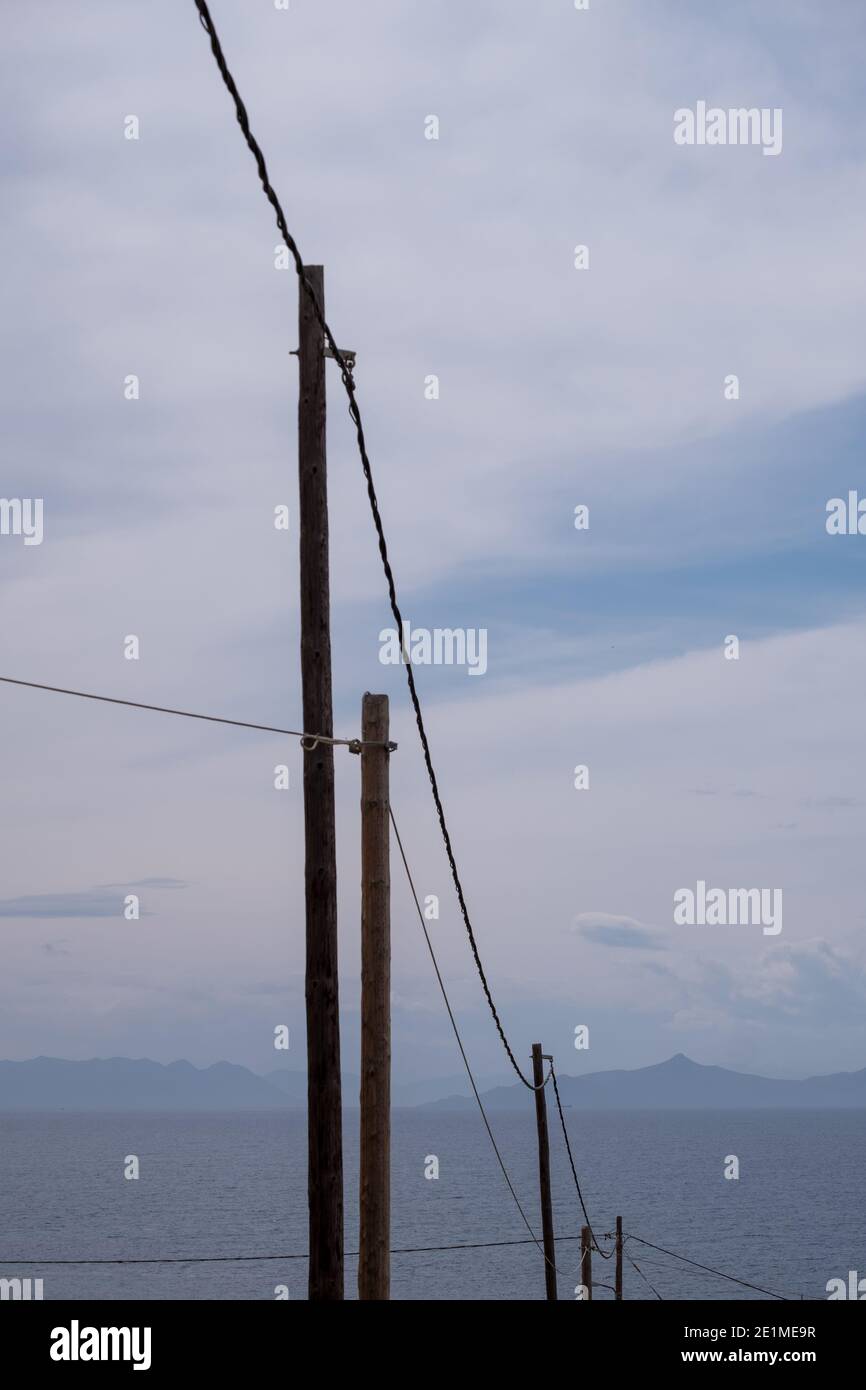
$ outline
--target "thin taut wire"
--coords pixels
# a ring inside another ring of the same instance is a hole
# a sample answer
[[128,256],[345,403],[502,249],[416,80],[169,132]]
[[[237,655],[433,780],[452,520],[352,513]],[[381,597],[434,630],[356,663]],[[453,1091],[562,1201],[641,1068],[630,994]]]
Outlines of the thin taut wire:
[[411,892],[439,986],[463,1062],[482,1118],[504,1178],[526,1228],[543,1257],[556,1274],[556,1265],[548,1258],[543,1246],[535,1234],[518,1196],[506,1167],[490,1124],[464,1047],[422,911],[418,895],[394,814],[393,807],[389,805],[389,815]]
[[[345,746],[357,754],[365,746],[382,746],[378,744],[358,739],[346,739],[308,733],[255,723],[138,702],[129,700],[0,676],[0,682],[18,686],[62,694],[95,701],[227,725],[299,738],[305,751],[313,751],[318,744]],[[388,751],[395,751],[398,746],[394,743],[388,743]]]

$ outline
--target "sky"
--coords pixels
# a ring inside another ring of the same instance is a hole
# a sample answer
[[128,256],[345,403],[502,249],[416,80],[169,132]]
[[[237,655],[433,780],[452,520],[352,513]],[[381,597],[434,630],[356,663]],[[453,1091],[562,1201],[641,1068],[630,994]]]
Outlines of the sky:
[[[646,1065],[672,1055],[784,1077],[866,1067],[863,848],[864,536],[827,534],[826,502],[865,487],[862,444],[866,422],[866,132],[860,71],[866,13],[857,0],[710,5],[644,0],[431,3],[213,0],[212,13],[304,260],[325,266],[326,311],[340,344],[357,352],[356,383],[403,612],[415,628],[486,631],[487,671],[423,664],[416,672],[451,833],[486,971],[516,1054],[540,1040],[564,1073]],[[3,448],[2,497],[44,499],[43,543],[1,535],[2,675],[299,729],[296,279],[276,264],[277,232],[192,3],[34,5],[9,0],[3,57]],[[289,1065],[304,1066],[302,752],[292,740],[2,686],[1,1057],[126,1055],[274,1067],[274,1027],[290,1027]],[[490,1077],[509,1073],[474,970],[437,828],[401,669],[378,659],[390,614],[359,462],[335,364],[330,364],[328,437],[336,732],[356,736],[365,689],[391,697],[393,803],[420,893],[441,902],[430,930],[472,1062]],[[407,887],[393,863],[394,1076],[425,1079],[459,1071],[458,1058]],[[356,1070],[359,1028],[359,766],[336,750],[344,1064]],[[782,150],[674,143],[674,112],[697,105],[782,111]],[[781,890],[783,927],[676,924],[673,894],[702,881],[712,888]],[[128,893],[141,898],[140,920],[123,918]],[[291,785],[275,789],[274,766],[286,763]]]

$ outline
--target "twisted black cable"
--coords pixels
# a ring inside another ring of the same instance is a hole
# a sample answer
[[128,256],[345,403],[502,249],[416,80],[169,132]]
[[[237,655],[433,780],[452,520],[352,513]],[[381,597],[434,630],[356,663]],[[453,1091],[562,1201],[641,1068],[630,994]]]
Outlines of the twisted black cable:
[[[396,593],[396,588],[366,445],[362,421],[351,372],[339,348],[305,272],[303,262],[294,238],[290,234],[280,202],[270,182],[263,153],[250,128],[249,117],[225,58],[206,0],[195,0],[201,24],[209,36],[211,49],[224,83],[233,100],[237,119],[248,147],[255,160],[262,188],[273,209],[279,231],[292,257],[302,290],[308,295],[316,318],[334,358],[339,366],[353,421],[381,558],[387,583],[391,610],[399,633],[403,632],[403,620]],[[482,964],[470,919],[446,821],[412,669],[408,656],[405,663],[410,695],[441,831],[463,919],[483,989],[500,1038],[512,1066],[522,1083],[530,1090],[538,1090],[520,1068],[502,1026]]]

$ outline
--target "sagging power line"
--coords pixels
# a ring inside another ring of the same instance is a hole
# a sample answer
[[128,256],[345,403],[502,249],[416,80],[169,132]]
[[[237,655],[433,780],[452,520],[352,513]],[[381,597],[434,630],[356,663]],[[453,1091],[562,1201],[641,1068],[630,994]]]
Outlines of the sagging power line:
[[687,1264],[731,1282],[741,1285],[781,1301],[792,1301],[790,1296],[783,1295],[735,1276],[723,1272],[657,1245],[638,1236],[626,1233],[626,1241],[634,1240],[643,1245],[661,1252]]
[[[0,1263],[6,1266],[28,1266],[47,1267],[80,1266],[155,1265],[304,1261],[309,1258],[307,1251],[271,1254],[145,1257],[39,1258],[3,1257]],[[486,1241],[454,1242],[418,1247],[391,1247],[390,1253],[396,1255],[427,1254],[509,1248],[539,1244],[535,1236]],[[627,1234],[626,1241],[635,1241],[713,1276],[739,1284],[782,1301],[796,1301],[793,1295],[783,1295],[709,1266],[701,1264],[633,1234]],[[658,1299],[663,1299],[629,1253],[625,1251],[625,1257]],[[580,1235],[556,1234],[554,1238],[557,1244],[582,1240]],[[358,1258],[360,1251],[345,1251],[346,1258]],[[615,1239],[611,1233],[604,1233],[601,1239]],[[671,1267],[658,1262],[660,1268],[670,1271]],[[611,1287],[596,1280],[596,1287]]]
[[[1,1261],[5,1266],[30,1265],[41,1267],[71,1266],[153,1265],[305,1261],[309,1259],[308,1251],[267,1255],[132,1257],[102,1257],[78,1259],[63,1258],[35,1259],[5,1258]],[[420,1247],[391,1247],[389,1254],[400,1255],[441,1253],[454,1251],[492,1249],[537,1244],[533,1237],[491,1241],[459,1242]],[[556,1243],[579,1240],[579,1235],[556,1235]],[[345,1258],[358,1258],[360,1251],[345,1251]]]
[[[229,68],[207,4],[204,0],[194,0],[202,26],[209,36],[213,55],[222,78],[234,104],[236,117],[246,143],[255,161],[263,191],[274,212],[279,231],[292,258],[304,298],[308,298],[331,355],[340,368],[341,380],[347,395],[349,412],[355,426],[357,443],[388,590],[390,605],[398,633],[404,631],[403,621],[365,438],[363,424],[352,373],[325,318],[318,295],[310,281],[296,241],[291,234],[279,199],[270,181],[263,153],[251,130],[247,110]],[[465,928],[487,1002],[502,1043],[513,1069],[526,1087],[534,1091],[537,1083],[529,1080],[517,1062],[496,1008],[477,945],[446,820],[411,662],[407,659],[405,663],[408,686],[438,820]]]

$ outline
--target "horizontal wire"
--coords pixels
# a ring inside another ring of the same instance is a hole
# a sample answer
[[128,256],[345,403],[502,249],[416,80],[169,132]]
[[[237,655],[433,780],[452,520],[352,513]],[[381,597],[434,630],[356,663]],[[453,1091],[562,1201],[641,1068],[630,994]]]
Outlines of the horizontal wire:
[[[71,1266],[180,1264],[289,1261],[306,1260],[310,1257],[307,1252],[269,1255],[210,1256],[190,1257],[130,1257],[79,1259],[3,1259],[0,1263],[7,1268],[17,1265],[54,1266]],[[499,1248],[537,1244],[535,1238],[524,1238],[495,1241],[456,1243],[422,1247],[404,1247],[392,1248],[389,1253],[393,1255]],[[558,1235],[553,1238],[558,1242],[580,1240],[579,1235]],[[349,1258],[358,1257],[359,1251],[348,1251],[344,1254]]]
[[[216,723],[299,738],[306,751],[313,751],[318,744],[346,746],[352,751],[359,751],[364,747],[382,747],[381,742],[339,738],[277,727],[150,704],[66,688],[58,687],[4,676],[0,676],[0,682],[16,686],[62,694],[100,702]],[[390,742],[386,745],[390,751],[396,751],[397,744]]]

